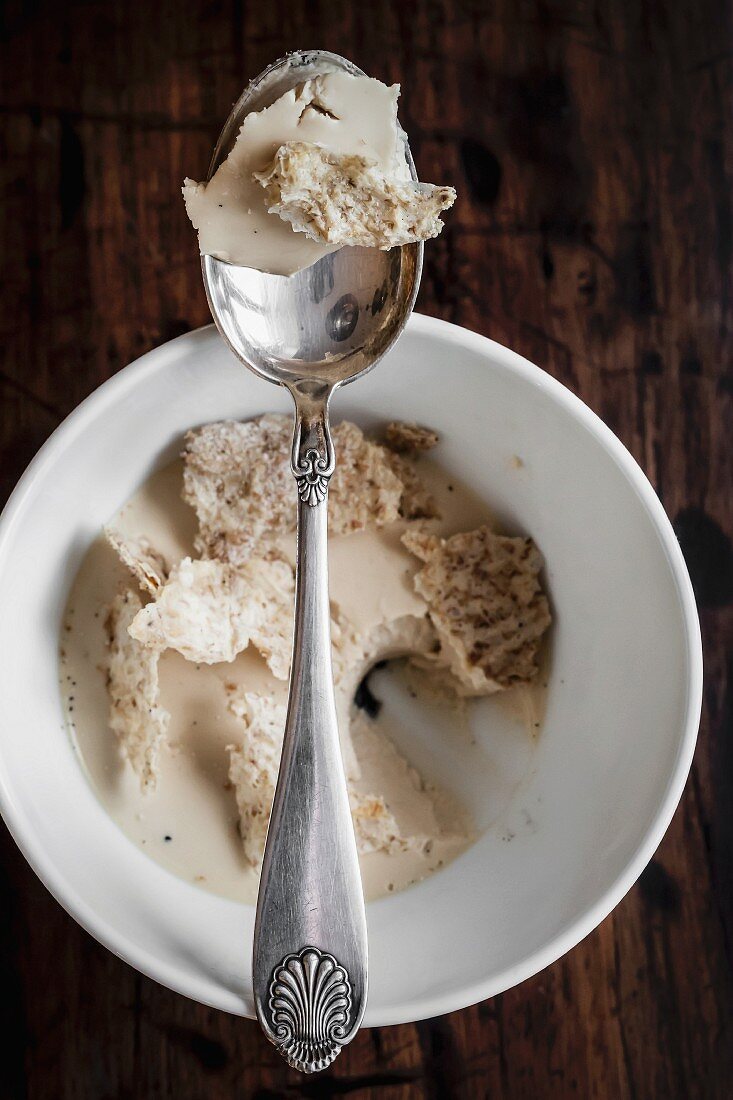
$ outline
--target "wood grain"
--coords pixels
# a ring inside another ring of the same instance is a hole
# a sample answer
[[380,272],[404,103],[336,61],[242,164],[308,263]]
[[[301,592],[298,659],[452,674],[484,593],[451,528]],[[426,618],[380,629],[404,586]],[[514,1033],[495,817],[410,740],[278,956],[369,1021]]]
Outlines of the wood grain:
[[363,1032],[329,1072],[314,1080],[297,1080],[252,1025],[193,1004],[141,977],[94,942],[49,897],[4,831],[0,865],[0,1012],[7,1043],[0,1096],[36,1100],[117,1100],[305,1097],[414,1098],[728,1098],[733,1078],[733,492],[732,251],[731,8],[719,0],[391,0],[335,4],[314,0],[66,3],[5,1],[0,8],[0,174],[3,293],[0,299],[0,489],[4,500],[33,453],[63,417],[97,385],[146,349],[209,320],[178,188],[185,173],[202,174],[214,136],[247,77],[290,48],[318,45],[346,54],[372,74],[404,83],[403,117],[423,178],[457,184],[461,198],[444,234],[428,251],[419,309],[480,331],[519,351],[571,387],[611,425],[646,470],[676,525],[700,600],[707,660],[704,718],[694,768],[679,811],[653,863],[611,917],[568,956],[518,988],[468,1010],[412,1026]]

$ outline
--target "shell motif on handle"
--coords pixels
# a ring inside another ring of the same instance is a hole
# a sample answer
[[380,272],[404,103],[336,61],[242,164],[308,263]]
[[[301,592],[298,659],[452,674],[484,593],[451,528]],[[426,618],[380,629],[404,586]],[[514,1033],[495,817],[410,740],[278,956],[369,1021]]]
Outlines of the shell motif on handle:
[[306,947],[297,954],[286,956],[273,972],[269,997],[270,1027],[268,1036],[293,1068],[308,1073],[319,1071],[331,1064],[341,1050],[348,1026],[351,1009],[351,984],[345,968],[332,956],[313,947]]

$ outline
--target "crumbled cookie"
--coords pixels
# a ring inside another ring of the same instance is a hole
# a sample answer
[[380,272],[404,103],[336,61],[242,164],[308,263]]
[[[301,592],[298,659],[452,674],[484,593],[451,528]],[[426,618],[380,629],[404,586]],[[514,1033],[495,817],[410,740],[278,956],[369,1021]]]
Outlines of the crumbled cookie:
[[397,519],[403,486],[399,479],[392,471],[383,448],[366,439],[361,429],[351,422],[343,421],[333,429],[333,439],[336,456],[336,466],[329,492],[329,533],[334,534],[346,534],[371,526],[380,527]]
[[398,454],[415,455],[425,452],[434,448],[439,443],[439,434],[434,430],[410,421],[393,421],[388,423],[384,431],[384,443],[389,449]]
[[312,142],[290,141],[280,146],[267,169],[252,174],[265,190],[269,211],[291,224],[293,229],[320,243],[369,247],[387,249],[436,237],[444,226],[439,214],[453,205],[457,194],[452,187],[427,184],[385,175],[375,161],[356,155],[336,153]]
[[[237,564],[247,560],[254,553],[262,555],[277,537],[295,530],[297,493],[290,469],[291,423],[289,417],[271,414],[243,423],[227,421],[210,424],[187,434],[186,442],[183,498],[195,508],[200,526],[195,549],[203,556]],[[332,430],[337,461],[329,492],[329,533],[344,534],[372,525],[381,526],[397,518],[404,487],[391,468],[386,450],[367,440],[357,426],[344,421]]]
[[548,602],[540,585],[539,574],[543,564],[541,556],[532,539],[501,537],[485,526],[444,540],[414,528],[405,532],[402,541],[426,565],[414,577],[415,590],[427,601],[430,616],[441,643],[441,655],[465,693],[473,695],[488,694],[515,684],[528,682],[536,675],[539,643],[551,620]]
[[294,578],[291,566],[280,560],[252,559],[237,567],[217,561],[204,561],[185,558],[173,568],[167,581],[154,600],[138,611],[130,627],[130,635],[143,645],[158,650],[173,648],[189,661],[208,664],[231,661],[251,643],[262,653],[275,677],[285,680],[288,676],[292,641]]
[[392,421],[386,427],[383,434],[384,444],[389,454],[388,461],[393,471],[403,484],[403,491],[399,508],[401,518],[410,520],[439,518],[440,512],[434,499],[425,486],[410,458],[414,458],[436,446],[439,441],[438,432],[413,422],[401,421]]
[[140,597],[134,591],[127,591],[117,596],[109,607],[106,622],[110,654],[108,668],[108,690],[110,702],[110,726],[119,740],[123,752],[138,776],[143,790],[153,790],[156,784],[159,749],[165,738],[171,717],[159,704],[158,664],[160,653],[158,649],[144,647],[130,636],[128,628],[143,606]]
[[[242,744],[228,746],[230,758],[229,778],[234,787],[240,818],[240,828],[246,859],[254,867],[261,863],[279,766],[286,715],[286,705],[273,699],[233,687],[228,690],[228,705],[230,712],[243,721],[244,733]],[[423,850],[427,839],[401,836],[395,817],[381,797],[357,793],[349,782],[349,794],[358,852]]]
[[253,866],[258,866],[262,858],[279,766],[286,711],[286,707],[271,698],[235,689],[229,692],[228,706],[231,712],[243,721],[244,733],[242,745],[229,745],[229,780],[233,785],[240,818],[240,832],[247,861]]
[[399,513],[401,518],[411,520],[440,518],[440,511],[432,495],[427,489],[411,462],[401,454],[393,452],[387,452],[387,460],[393,472],[402,482],[403,488],[399,505]]
[[209,424],[186,434],[184,455],[183,499],[195,509],[200,527],[194,547],[201,556],[236,563],[246,560],[257,546],[293,529],[295,521],[295,499],[293,481],[289,466],[290,445],[292,428],[288,416],[270,414],[245,422],[224,421]]
[[[330,532],[336,535],[406,519],[402,542],[423,564],[413,581],[426,610],[382,622],[369,630],[359,630],[333,605],[331,626],[334,685],[346,774],[359,852],[427,852],[437,825],[402,827],[403,792],[395,776],[412,772],[398,753],[387,798],[370,792],[377,785],[368,779],[371,757],[352,705],[357,686],[376,662],[404,655],[425,662],[460,695],[485,695],[531,679],[536,674],[539,643],[550,622],[549,608],[538,579],[543,561],[531,539],[498,537],[487,527],[441,540],[414,520],[436,517],[437,508],[410,459],[436,444],[437,434],[416,424],[394,422],[387,427],[385,445],[369,442],[357,426],[344,421],[333,431],[337,462],[330,489]],[[158,704],[158,659],[170,647],[194,663],[230,662],[251,643],[261,652],[276,678],[287,680],[291,658],[294,588],[293,566],[281,557],[291,551],[277,540],[295,529],[297,494],[290,469],[291,421],[287,416],[267,415],[246,423],[221,422],[190,432],[185,441],[184,498],[195,508],[200,523],[196,547],[203,559],[185,558],[171,569],[145,539],[129,539],[110,529],[106,538],[152,600],[146,604],[132,591],[117,598],[109,613],[111,726],[145,789],[155,785],[158,751],[168,729],[169,715]],[[243,721],[242,745],[231,746],[229,775],[236,792],[246,857],[254,866],[261,860],[279,764],[286,709],[279,697],[259,695],[232,684],[227,685],[229,710]],[[354,747],[358,737],[364,776]],[[419,785],[421,799],[432,795]]]
[[424,852],[429,844],[430,838],[422,836],[406,836],[401,834],[396,819],[381,796],[363,795],[349,789],[349,796],[358,853],[382,852],[392,854],[411,851],[420,853]]
[[124,564],[136,578],[141,588],[148,593],[155,595],[163,585],[168,575],[168,565],[163,555],[153,548],[149,541],[143,537],[134,538],[125,536],[111,527],[104,527],[105,538]]

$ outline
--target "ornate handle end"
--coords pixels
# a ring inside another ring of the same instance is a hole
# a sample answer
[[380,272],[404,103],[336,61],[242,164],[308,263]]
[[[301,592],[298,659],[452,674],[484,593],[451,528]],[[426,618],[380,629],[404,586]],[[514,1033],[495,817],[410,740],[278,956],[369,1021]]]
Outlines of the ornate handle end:
[[297,954],[287,955],[274,970],[269,988],[268,1019],[261,1019],[263,1029],[291,1067],[305,1073],[313,1073],[324,1069],[334,1061],[345,1043],[352,1005],[351,983],[345,968],[332,956],[313,947],[306,947]]

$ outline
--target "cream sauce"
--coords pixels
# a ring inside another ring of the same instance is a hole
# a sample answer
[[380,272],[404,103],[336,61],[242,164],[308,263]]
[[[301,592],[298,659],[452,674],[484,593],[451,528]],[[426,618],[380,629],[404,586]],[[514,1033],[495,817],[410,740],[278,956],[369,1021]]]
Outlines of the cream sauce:
[[340,154],[356,154],[370,158],[386,173],[403,179],[409,176],[403,145],[397,126],[398,85],[388,87],[376,79],[335,72],[315,78],[287,92],[267,108],[246,115],[233,148],[207,185],[186,178],[183,189],[187,212],[199,235],[199,251],[239,265],[274,274],[288,275],[307,267],[334,250],[334,246],[320,244],[297,232],[275,213],[268,213],[265,191],[252,175],[267,168],[281,144],[294,140],[320,144]]
[[[239,684],[285,699],[286,685],[274,679],[257,652],[249,649],[230,664],[197,667],[171,651],[164,653],[160,662],[161,703],[171,714],[168,744],[161,754],[157,790],[144,795],[107,724],[105,608],[120,588],[135,583],[101,536],[89,547],[70,594],[61,641],[61,684],[71,732],[91,785],[108,813],[133,842],[169,871],[216,893],[254,904],[259,874],[243,858],[235,796],[228,779],[228,745],[242,740],[242,724],[227,710],[225,684]],[[542,686],[518,689],[478,703],[431,699],[428,678],[415,672],[397,671],[395,683],[407,678],[409,697],[420,695],[406,717],[388,705],[375,720],[353,708],[351,732],[362,773],[359,789],[384,796],[404,833],[436,836],[429,853],[369,854],[360,858],[368,900],[399,890],[421,879],[461,853],[510,796],[516,777],[496,779],[489,735],[478,737],[470,733],[470,713],[480,706],[482,729],[496,722],[523,746],[515,772],[524,774],[542,706]],[[422,614],[425,605],[412,589],[411,577],[420,565],[398,541],[404,524],[330,539],[331,601],[361,629],[404,614]],[[192,552],[195,523],[191,510],[180,501],[182,466],[178,461],[154,474],[109,522],[125,535],[144,535],[172,562]],[[431,460],[421,459],[420,467],[442,510],[441,533],[450,534],[491,520],[486,505],[449,478]],[[447,789],[445,775],[467,777]],[[421,779],[407,761],[419,765]],[[446,758],[457,764],[446,769]]]

